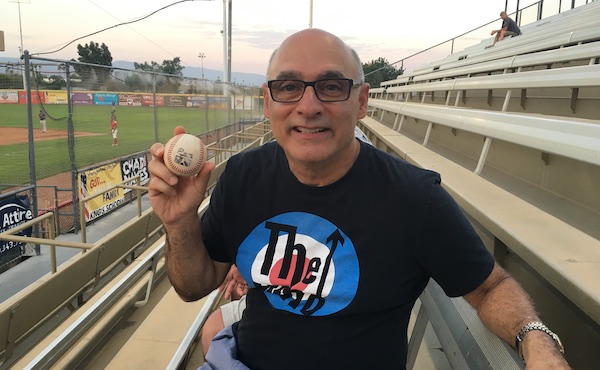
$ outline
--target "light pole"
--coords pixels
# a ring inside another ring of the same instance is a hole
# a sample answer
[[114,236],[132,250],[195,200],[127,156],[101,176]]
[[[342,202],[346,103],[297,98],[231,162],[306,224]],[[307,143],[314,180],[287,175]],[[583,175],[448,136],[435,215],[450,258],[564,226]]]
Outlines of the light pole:
[[[23,41],[22,31],[21,16],[20,4],[23,3],[29,3],[29,0],[9,0],[9,2],[15,3],[15,1],[18,5],[19,22],[20,34],[20,47],[19,51],[20,57],[22,56],[24,52]],[[23,86],[24,90],[26,88],[25,81],[25,73],[27,73],[23,67]]]
[[30,3],[30,1],[28,0],[9,0],[9,2],[18,4],[19,23],[20,33],[20,53],[22,56],[24,51],[23,44],[22,28],[21,21],[21,15],[20,4],[23,3]]
[[202,70],[201,75],[203,80],[204,79],[203,66],[203,61],[205,57],[206,59],[206,55],[203,53],[199,53],[198,56],[201,60],[201,72]]
[[310,0],[309,9],[309,28],[313,29],[313,0]]

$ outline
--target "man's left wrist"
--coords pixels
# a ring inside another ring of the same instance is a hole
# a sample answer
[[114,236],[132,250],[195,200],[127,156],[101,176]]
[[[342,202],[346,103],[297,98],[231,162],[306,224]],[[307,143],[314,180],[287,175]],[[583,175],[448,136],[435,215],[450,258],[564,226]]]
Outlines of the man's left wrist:
[[553,340],[554,344],[560,353],[564,356],[564,347],[560,339],[557,334],[550,330],[546,325],[539,321],[533,321],[523,326],[517,335],[515,341],[515,347],[518,353],[520,358],[525,361],[523,353],[523,342],[527,334],[533,331],[541,332],[543,333]]

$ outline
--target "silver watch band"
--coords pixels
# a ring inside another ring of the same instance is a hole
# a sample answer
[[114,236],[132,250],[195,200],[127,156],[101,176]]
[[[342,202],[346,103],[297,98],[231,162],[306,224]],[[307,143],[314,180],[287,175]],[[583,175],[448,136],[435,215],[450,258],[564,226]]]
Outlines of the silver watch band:
[[554,341],[557,347],[561,354],[564,354],[564,347],[559,337],[553,332],[545,325],[541,322],[537,321],[534,321],[524,325],[516,336],[515,347],[517,350],[519,357],[524,361],[523,355],[522,351],[523,351],[521,343],[528,332],[535,330],[541,331],[549,335]]

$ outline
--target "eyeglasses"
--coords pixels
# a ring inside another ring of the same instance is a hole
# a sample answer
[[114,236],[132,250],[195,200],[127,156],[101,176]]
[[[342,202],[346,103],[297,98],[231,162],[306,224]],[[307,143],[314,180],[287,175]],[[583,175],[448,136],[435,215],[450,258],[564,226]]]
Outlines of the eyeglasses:
[[351,79],[343,78],[333,78],[331,79],[323,79],[310,82],[299,80],[269,80],[267,84],[269,88],[272,99],[276,102],[289,103],[297,102],[301,100],[307,87],[312,86],[316,96],[321,102],[338,102],[348,100],[352,88],[362,85],[362,82],[356,83]]

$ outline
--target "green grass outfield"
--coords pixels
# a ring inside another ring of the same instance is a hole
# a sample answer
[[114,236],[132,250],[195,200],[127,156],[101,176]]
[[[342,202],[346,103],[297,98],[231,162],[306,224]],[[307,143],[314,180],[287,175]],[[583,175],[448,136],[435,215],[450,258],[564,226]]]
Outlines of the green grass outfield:
[[[113,147],[110,126],[111,106],[87,105],[74,105],[72,116],[75,133],[91,133],[96,135],[76,137],[74,143],[75,167],[80,168],[148,149],[155,142],[154,107],[137,107],[117,106],[116,111],[118,122],[118,146]],[[157,107],[158,137],[159,141],[165,143],[173,134],[174,127],[182,124],[191,134],[199,134],[225,125],[227,121],[227,111],[214,109]],[[64,137],[52,140],[35,141],[36,178],[40,179],[71,170],[71,162],[68,145],[68,139],[65,133]],[[27,143],[0,145],[0,185],[29,183],[29,152]],[[27,105],[3,104],[0,108],[0,127],[16,127],[27,128]],[[48,113],[47,124],[48,130],[68,130],[67,115],[67,105],[44,105]],[[232,111],[231,116],[232,123],[246,116],[251,117],[250,112]],[[39,108],[36,104],[33,108],[33,126],[36,131],[40,130],[38,115]],[[36,132],[36,138],[43,134]]]

